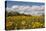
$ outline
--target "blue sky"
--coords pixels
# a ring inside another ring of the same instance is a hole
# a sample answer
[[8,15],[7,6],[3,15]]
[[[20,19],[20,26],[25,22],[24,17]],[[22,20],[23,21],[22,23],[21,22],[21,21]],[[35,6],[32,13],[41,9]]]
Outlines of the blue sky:
[[24,6],[29,5],[30,6],[35,5],[39,6],[44,5],[44,3],[34,2],[26,2],[14,1],[7,1],[7,7],[10,7],[14,5],[21,5],[19,6],[23,5]]
[[9,10],[16,11],[20,13],[28,14],[37,15],[42,15],[40,14],[44,13],[45,5],[44,7],[45,4],[44,3],[34,2],[24,2],[20,1],[22,2],[18,1],[7,1],[6,5],[7,7],[8,12]]

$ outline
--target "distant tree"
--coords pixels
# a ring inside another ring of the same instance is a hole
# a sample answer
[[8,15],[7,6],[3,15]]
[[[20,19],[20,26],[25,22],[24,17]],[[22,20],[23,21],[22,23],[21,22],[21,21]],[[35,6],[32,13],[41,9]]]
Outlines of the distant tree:
[[11,10],[8,14],[8,16],[13,16],[20,15],[20,13],[12,11]]
[[42,15],[39,15],[44,17],[45,15],[43,12]]
[[22,13],[21,15],[19,12],[13,11],[7,12],[6,10],[6,16],[13,16],[22,15],[27,16],[31,16],[33,15],[29,15]]
[[15,12],[16,15],[20,15],[20,13],[19,12]]

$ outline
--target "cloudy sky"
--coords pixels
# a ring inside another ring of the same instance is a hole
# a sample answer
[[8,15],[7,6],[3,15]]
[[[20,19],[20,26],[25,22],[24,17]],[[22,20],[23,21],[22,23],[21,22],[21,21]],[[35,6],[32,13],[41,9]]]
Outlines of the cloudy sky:
[[45,9],[44,3],[34,2],[26,2],[14,1],[7,1],[6,6],[6,10],[9,11],[16,11],[22,14],[22,13],[26,14],[37,15],[42,15],[44,13],[44,9]]

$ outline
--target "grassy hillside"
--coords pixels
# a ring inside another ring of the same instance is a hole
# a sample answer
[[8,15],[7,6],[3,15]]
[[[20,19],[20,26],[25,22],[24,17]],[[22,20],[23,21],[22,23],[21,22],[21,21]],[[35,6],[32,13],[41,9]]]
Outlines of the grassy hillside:
[[7,30],[16,29],[30,29],[39,28],[43,28],[44,26],[44,17],[42,16],[8,16],[10,17],[6,17],[6,28]]

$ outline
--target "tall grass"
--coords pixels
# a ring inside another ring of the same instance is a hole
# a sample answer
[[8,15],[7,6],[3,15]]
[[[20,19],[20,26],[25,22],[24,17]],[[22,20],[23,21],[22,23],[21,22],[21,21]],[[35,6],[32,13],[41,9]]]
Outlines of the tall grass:
[[10,30],[19,29],[31,29],[40,28],[44,28],[45,27],[44,24],[44,17],[42,16],[23,16],[25,15],[21,16],[17,15],[19,16],[12,16],[6,17],[6,30]]

